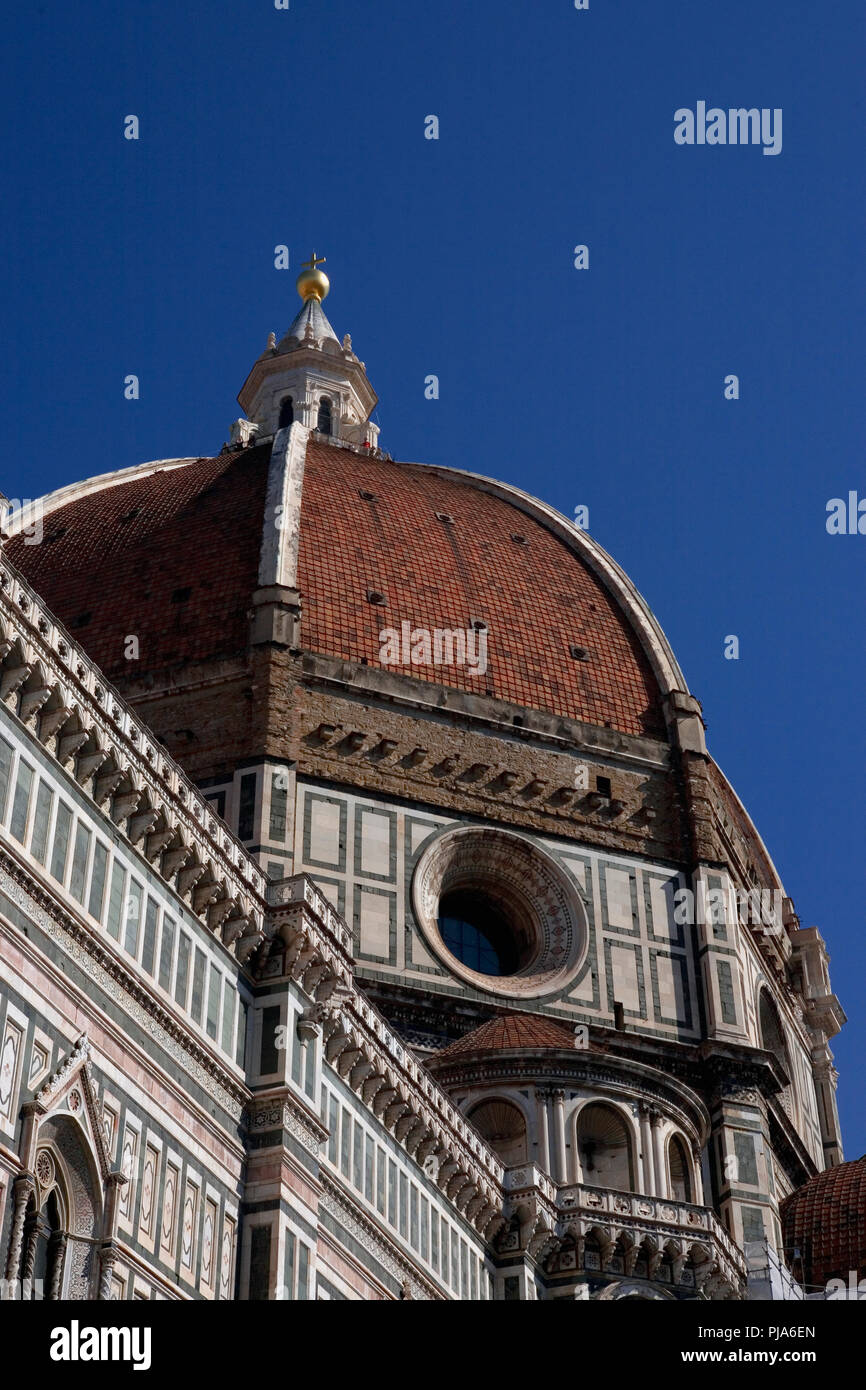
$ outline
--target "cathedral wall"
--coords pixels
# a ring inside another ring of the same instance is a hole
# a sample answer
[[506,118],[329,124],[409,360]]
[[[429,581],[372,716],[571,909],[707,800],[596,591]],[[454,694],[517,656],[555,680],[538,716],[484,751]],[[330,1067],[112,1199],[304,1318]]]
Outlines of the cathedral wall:
[[[281,669],[283,689],[274,691],[270,756],[297,763],[298,774],[314,781],[333,781],[388,800],[402,798],[461,815],[483,817],[539,833],[577,839],[598,847],[680,863],[690,856],[668,744],[654,737],[630,735],[566,718],[355,663],[304,654],[302,685],[286,663]],[[593,805],[599,775],[610,781],[609,795]]]
[[[299,1301],[315,1298],[376,1300],[403,1297],[487,1299],[493,1296],[485,1240],[436,1179],[446,1150],[434,1156],[432,1117],[456,1119],[451,1102],[420,1069],[382,1018],[348,985],[334,1003],[316,1004],[282,966],[304,955],[293,946],[271,954],[271,965],[256,988],[250,1031],[250,1154],[244,1192],[244,1239],[240,1267],[241,1297],[257,1300],[269,1296]],[[431,1107],[414,1145],[401,1142],[418,1124],[402,1096]],[[408,1064],[415,1086],[423,1075],[423,1085],[413,1095],[400,1077]],[[473,1152],[484,1153],[484,1145],[472,1134]],[[391,1107],[404,1117],[395,1122]]]
[[0,706],[0,830],[18,865],[43,892],[59,897],[88,929],[100,935],[129,971],[206,1046],[212,1046],[229,1065],[236,1064],[244,1044],[244,1007],[237,1008],[238,962],[141,855],[27,731]]
[[785,929],[778,922],[771,926],[742,920],[742,916],[732,907],[729,914],[733,944],[737,957],[738,1009],[742,1010],[744,1032],[750,1045],[773,1051],[771,1040],[763,1037],[760,1015],[762,994],[771,1001],[780,1031],[781,1047],[779,1059],[789,1078],[789,1085],[778,1095],[778,1103],[818,1167],[824,1166],[823,1149],[811,1057],[811,1043],[801,998],[786,988],[760,949],[765,938]]
[[[91,981],[79,980],[73,971],[72,988],[63,983],[64,968],[9,926],[3,909],[0,931],[6,974],[0,994],[0,1034],[4,1064],[12,1075],[4,1089],[0,1160],[6,1187],[0,1248],[7,1252],[12,1216],[12,1185],[26,1164],[22,1107],[33,1101],[85,1031],[90,1045],[90,1078],[104,1126],[103,1136],[109,1171],[125,1174],[114,1233],[119,1255],[112,1271],[112,1297],[233,1297],[239,1184],[243,1158],[237,1135],[236,1103],[225,1095],[217,1105],[203,1075],[198,1084],[180,1075],[167,1053],[114,1010]],[[71,1109],[68,1098],[62,1096],[55,1110],[65,1114]],[[40,934],[35,926],[28,932],[37,943]]]
[[[417,863],[433,838],[446,827],[472,822],[373,796],[359,796],[337,787],[297,782],[294,855],[295,871],[308,873],[354,926],[358,975],[490,1004],[515,1002],[467,987],[432,955],[418,926],[412,902],[412,879]],[[674,921],[674,894],[685,881],[680,873],[666,864],[602,851],[570,841],[537,836],[537,843],[561,864],[580,895],[586,913],[589,947],[585,964],[573,986],[537,1007],[576,1020],[613,1022],[615,1001],[623,1004],[625,1019],[645,1033],[686,1040],[702,1036],[692,930]]]
[[[765,964],[759,957],[750,939],[741,940],[742,975],[750,1039],[756,1047],[767,1047],[767,1041],[762,1039],[759,1021],[759,1004],[761,991],[767,991],[777,1011],[784,1041],[785,1055],[782,1060],[791,1082],[779,1095],[779,1104],[819,1168],[823,1166],[823,1148],[808,1039],[801,1019],[795,1013],[787,996],[768,975]],[[741,937],[746,937],[746,932],[741,929]]]
[[[238,963],[118,830],[13,716],[0,707],[0,954],[4,963],[0,1000],[0,1253],[7,1262],[16,1203],[42,1141],[60,1121],[77,1125],[93,1109],[81,1139],[96,1181],[94,1202],[104,1213],[87,1237],[110,1243],[111,1257],[102,1271],[115,1298],[233,1297],[243,1151],[238,1132],[243,1110],[247,988],[239,978]],[[80,1297],[98,1271],[78,1271]]]
[[[366,1223],[381,1223],[391,1239],[441,1291],[441,1296],[452,1299],[491,1299],[492,1279],[486,1264],[485,1245],[420,1165],[343,1083],[338,1073],[328,1066],[322,1085],[321,1116],[329,1131],[322,1155],[322,1170],[344,1193],[342,1200],[333,1191],[324,1198],[325,1214],[332,1231],[350,1246],[363,1236]],[[327,1279],[335,1264],[324,1240],[320,1244],[321,1275]],[[371,1251],[374,1263],[382,1261],[383,1251]]]
[[[823,1167],[823,1150],[811,1062],[809,1037],[800,1006],[769,965],[761,946],[767,937],[786,931],[781,921],[754,921],[752,909],[745,900],[738,905],[732,877],[723,870],[700,870],[695,898],[705,889],[705,910],[696,912],[699,962],[706,1007],[706,1033],[710,1038],[775,1052],[790,1081],[776,1097],[785,1124],[792,1126],[813,1162]],[[770,1001],[780,1029],[780,1045],[774,1048],[762,1035],[759,1015],[762,992]]]

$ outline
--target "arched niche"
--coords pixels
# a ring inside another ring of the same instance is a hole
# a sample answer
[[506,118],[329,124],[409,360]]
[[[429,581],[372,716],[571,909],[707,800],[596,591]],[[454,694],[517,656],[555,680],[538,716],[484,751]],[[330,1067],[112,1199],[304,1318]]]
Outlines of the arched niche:
[[22,1254],[22,1278],[26,1281],[42,1280],[34,1291],[45,1299],[86,1300],[96,1297],[98,1278],[97,1244],[102,1225],[102,1187],[97,1166],[81,1127],[71,1115],[53,1115],[43,1121],[39,1128],[35,1162],[36,1187],[28,1208]]
[[599,1102],[590,1102],[579,1111],[576,1121],[576,1141],[582,1179],[585,1184],[623,1191],[636,1191],[634,1153],[631,1131],[623,1116],[612,1106]]
[[514,1103],[498,1098],[491,1098],[478,1104],[470,1111],[468,1118],[507,1168],[524,1164],[528,1161],[527,1126],[523,1113]]
[[694,1188],[691,1165],[685,1143],[679,1135],[674,1134],[669,1138],[667,1149],[670,1194],[674,1200],[687,1203],[694,1202]]

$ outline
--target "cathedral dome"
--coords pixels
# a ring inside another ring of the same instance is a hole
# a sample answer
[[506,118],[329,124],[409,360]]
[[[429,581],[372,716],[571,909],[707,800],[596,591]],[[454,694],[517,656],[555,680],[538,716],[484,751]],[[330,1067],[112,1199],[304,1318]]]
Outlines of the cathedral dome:
[[[145,1127],[157,1113],[195,1135],[206,1072],[226,1158],[201,1186],[202,1246],[210,1223],[207,1297],[216,1295],[214,1251],[249,1250],[248,1197],[268,1185],[268,1250],[284,1238],[285,1128],[261,1133],[279,1090],[317,1174],[350,1215],[366,1204],[377,1231],[367,1284],[353,1216],[345,1261],[332,1222],[318,1242],[319,1211],[305,1205],[306,1289],[332,1256],[359,1272],[353,1298],[415,1290],[474,1299],[465,1252],[497,1298],[632,1296],[741,1297],[748,1275],[744,1246],[780,1244],[779,1198],[788,1192],[787,1243],[800,1248],[810,1281],[863,1266],[863,1162],[807,1179],[841,1157],[831,1039],[846,1020],[829,982],[827,949],[817,927],[803,928],[750,817],[706,749],[701,711],[651,610],[616,562],[578,525],[517,487],[455,467],[396,461],[377,446],[376,395],[348,334],[339,340],[321,306],[328,285],[313,255],[299,284],[303,304],[285,333],[270,332],[238,395],[244,415],[217,456],[163,459],[70,484],[6,517],[0,593],[0,790],[8,895],[18,911],[26,881],[35,931],[18,954],[29,971],[47,932],[53,953],[68,949],[45,917],[56,910],[75,963],[61,1011],[69,1021],[89,1016],[104,1054],[103,977],[127,989],[158,1059],[134,1125],[117,1077],[138,1075],[143,1050],[114,1027],[109,1050],[114,1143],[129,1173],[139,1133],[143,1171],[130,1190],[170,1191]],[[57,996],[55,955],[18,992],[44,1026],[20,1058],[26,1014],[4,1023],[5,1073],[47,1084],[43,1001]],[[269,1258],[242,1261],[237,1288],[254,1300],[269,1296]],[[161,1076],[177,1077],[183,1048],[190,1056],[188,1106],[171,1114]],[[12,1265],[34,1269],[36,1227],[15,1192],[21,1249]],[[223,1194],[244,1204],[225,1234],[216,1229]],[[279,1293],[302,1287],[297,1243]],[[39,1154],[21,1151],[21,1173],[39,1175]]]
[[785,1248],[795,1274],[811,1290],[825,1286],[830,1279],[837,1278],[847,1282],[852,1271],[860,1279],[866,1276],[866,1154],[856,1160],[839,1164],[819,1172],[785,1200],[780,1209]]
[[[440,665],[432,673],[438,683],[627,733],[665,736],[662,690],[635,624],[584,553],[579,534],[554,514],[539,516],[539,504],[512,489],[464,473],[417,464],[399,464],[313,443],[307,452],[298,577],[304,603],[305,646],[374,666],[380,664],[380,632],[409,623],[414,630],[486,628],[487,672],[476,674],[470,666]],[[396,672],[416,676],[421,667],[396,665]],[[368,594],[382,596],[383,604],[370,604]]]
[[[640,597],[601,548],[557,513],[514,488],[456,470],[393,461],[378,451],[329,442],[314,434],[307,445],[300,511],[297,582],[302,610],[302,650],[374,667],[383,665],[383,632],[478,631],[485,636],[486,664],[413,665],[406,642],[390,671],[627,734],[665,738],[664,695],[685,686],[666,642]],[[248,636],[247,618],[256,589],[266,512],[270,442],[208,458],[168,460],[107,474],[42,498],[43,544],[33,545],[20,526],[7,551],[111,680],[123,687],[133,669],[138,676],[243,653]],[[139,663],[132,668],[124,644],[129,633],[138,636]]]
[[[8,553],[113,682],[132,697],[224,674],[228,662],[241,674],[252,642],[281,641],[289,649],[459,691],[464,708],[473,696],[626,735],[666,740],[669,720],[697,713],[670,647],[648,606],[617,564],[581,528],[519,489],[458,469],[394,461],[377,447],[376,394],[347,334],[340,343],[321,306],[330,286],[315,253],[297,280],[302,305],[285,335],[270,334],[237,397],[248,416],[232,426],[232,440],[217,457],[168,459],[106,474],[60,489],[17,513],[9,527]],[[262,637],[275,606],[293,622]],[[255,702],[255,675],[235,698]],[[238,724],[250,713],[232,711]]]

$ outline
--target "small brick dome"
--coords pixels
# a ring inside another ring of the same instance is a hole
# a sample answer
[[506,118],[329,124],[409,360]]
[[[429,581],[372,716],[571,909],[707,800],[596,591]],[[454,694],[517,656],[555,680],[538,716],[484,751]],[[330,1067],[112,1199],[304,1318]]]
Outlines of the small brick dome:
[[473,1056],[479,1053],[513,1050],[524,1052],[539,1049],[567,1051],[575,1048],[574,1032],[551,1019],[535,1015],[513,1013],[495,1017],[438,1051],[431,1060],[436,1063],[464,1056]]
[[847,1280],[852,1271],[860,1278],[866,1277],[866,1155],[856,1160],[840,1164],[820,1172],[789,1196],[780,1207],[785,1250],[794,1272],[808,1286],[821,1289],[831,1277]]

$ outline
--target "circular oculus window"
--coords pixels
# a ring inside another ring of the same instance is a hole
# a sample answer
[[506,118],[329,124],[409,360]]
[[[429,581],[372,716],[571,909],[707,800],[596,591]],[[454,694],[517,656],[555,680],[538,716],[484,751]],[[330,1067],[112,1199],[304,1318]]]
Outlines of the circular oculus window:
[[588,940],[586,914],[576,883],[553,857],[523,835],[492,828],[454,827],[437,834],[422,854],[413,875],[412,894],[415,917],[427,945],[448,971],[476,989],[520,999],[536,998],[562,992],[576,978],[585,960]]

